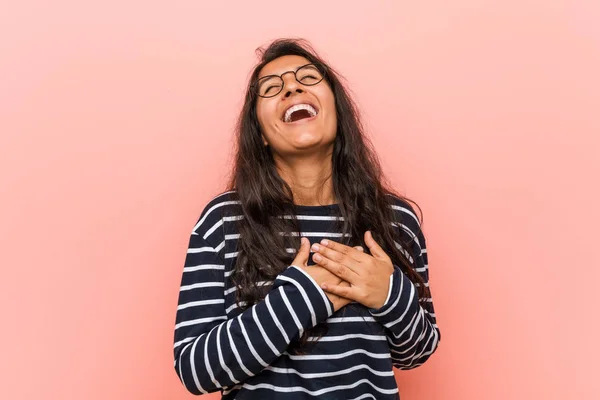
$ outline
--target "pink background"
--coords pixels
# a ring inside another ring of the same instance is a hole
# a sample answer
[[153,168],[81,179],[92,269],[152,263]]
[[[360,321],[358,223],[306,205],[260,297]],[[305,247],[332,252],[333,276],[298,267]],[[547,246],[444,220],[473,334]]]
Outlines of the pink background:
[[222,2],[214,1],[34,1],[6,1],[0,8],[0,313],[0,398],[22,400],[189,399],[172,368],[172,339],[176,298],[189,233],[205,203],[221,190],[231,163],[232,130],[256,47],[278,36],[304,36],[347,77],[387,173],[398,189],[423,206],[430,254],[431,282],[442,339],[439,350],[423,368],[397,374],[403,399],[599,399],[598,311],[600,138],[600,7],[598,1],[371,1]]

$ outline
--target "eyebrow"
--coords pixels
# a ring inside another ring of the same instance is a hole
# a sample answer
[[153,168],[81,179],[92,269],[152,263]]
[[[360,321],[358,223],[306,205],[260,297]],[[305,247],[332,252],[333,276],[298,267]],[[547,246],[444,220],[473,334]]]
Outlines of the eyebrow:
[[281,74],[292,71],[296,72],[299,68],[309,64],[313,64],[310,62],[308,63],[300,64],[291,69],[289,69],[285,71],[280,74],[273,74],[275,73],[267,74],[262,76],[258,76],[256,80],[261,79],[268,76],[281,76]]

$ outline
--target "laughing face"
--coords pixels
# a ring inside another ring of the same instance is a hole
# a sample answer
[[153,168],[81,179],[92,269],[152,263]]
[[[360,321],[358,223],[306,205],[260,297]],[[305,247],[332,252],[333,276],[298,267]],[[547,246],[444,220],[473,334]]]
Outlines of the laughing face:
[[[275,154],[282,155],[295,155],[310,149],[322,149],[330,147],[333,143],[337,129],[337,121],[334,95],[325,78],[314,85],[317,70],[310,67],[303,68],[297,72],[297,78],[304,83],[298,82],[292,72],[310,63],[305,57],[291,55],[278,58],[265,65],[260,72],[259,79],[271,75],[282,76],[284,84],[283,89],[276,95],[272,97],[258,97],[256,108],[258,120],[262,130],[263,143],[268,143]],[[262,94],[270,95],[277,92],[281,85],[281,80],[276,79],[262,86]]]

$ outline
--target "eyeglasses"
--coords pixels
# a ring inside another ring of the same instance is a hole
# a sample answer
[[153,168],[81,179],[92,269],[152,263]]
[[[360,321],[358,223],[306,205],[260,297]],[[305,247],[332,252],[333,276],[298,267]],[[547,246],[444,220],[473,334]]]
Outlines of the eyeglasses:
[[319,83],[323,80],[325,73],[325,68],[322,64],[310,63],[297,68],[296,71],[288,71],[280,75],[270,75],[260,78],[252,87],[255,93],[259,96],[264,98],[268,98],[276,96],[283,90],[284,84],[283,75],[292,72],[299,83],[306,86],[313,86]]

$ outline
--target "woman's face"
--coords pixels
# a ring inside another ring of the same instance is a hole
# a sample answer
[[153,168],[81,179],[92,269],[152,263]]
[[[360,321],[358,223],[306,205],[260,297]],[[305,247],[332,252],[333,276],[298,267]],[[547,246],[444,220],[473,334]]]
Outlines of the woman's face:
[[301,56],[291,55],[278,58],[265,65],[260,72],[258,78],[270,75],[283,75],[284,86],[280,93],[273,97],[266,98],[258,97],[256,108],[258,120],[262,131],[263,142],[270,145],[274,153],[281,155],[297,155],[307,150],[314,149],[322,149],[331,145],[334,141],[337,129],[337,121],[334,94],[325,79],[313,86],[307,86],[298,82],[291,71],[295,71],[300,67],[311,62]]

